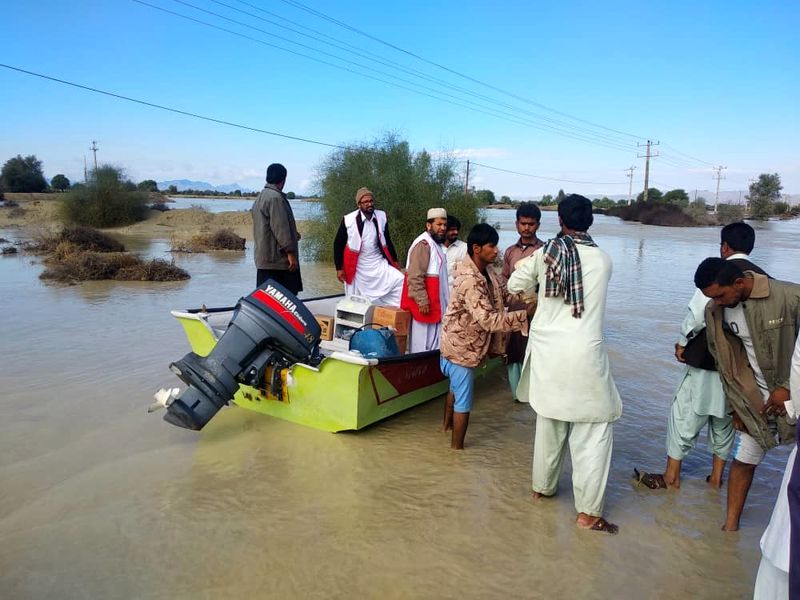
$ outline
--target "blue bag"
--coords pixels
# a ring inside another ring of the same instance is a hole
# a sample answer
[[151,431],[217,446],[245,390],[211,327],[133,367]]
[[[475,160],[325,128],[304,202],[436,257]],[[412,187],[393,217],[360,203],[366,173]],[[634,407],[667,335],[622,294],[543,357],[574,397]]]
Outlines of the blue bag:
[[381,327],[377,329],[370,328],[375,324],[370,323],[363,326],[354,332],[349,342],[349,349],[358,351],[366,358],[386,358],[398,356],[401,354],[393,331],[386,327]]

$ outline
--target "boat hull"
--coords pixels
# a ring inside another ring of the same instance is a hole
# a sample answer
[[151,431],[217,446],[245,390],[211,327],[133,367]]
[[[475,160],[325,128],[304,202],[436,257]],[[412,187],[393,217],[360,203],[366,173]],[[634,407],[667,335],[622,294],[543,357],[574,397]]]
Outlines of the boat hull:
[[[439,351],[433,351],[380,360],[368,359],[342,352],[333,352],[322,360],[317,368],[298,363],[281,372],[282,392],[280,399],[273,395],[265,387],[240,386],[232,401],[242,408],[330,432],[361,429],[381,420],[442,395],[448,391],[448,382],[439,369]],[[228,308],[215,311],[173,311],[173,315],[180,321],[194,353],[207,357],[216,343],[219,330],[212,327],[210,315],[217,314],[221,323]],[[273,375],[268,372],[266,381]]]

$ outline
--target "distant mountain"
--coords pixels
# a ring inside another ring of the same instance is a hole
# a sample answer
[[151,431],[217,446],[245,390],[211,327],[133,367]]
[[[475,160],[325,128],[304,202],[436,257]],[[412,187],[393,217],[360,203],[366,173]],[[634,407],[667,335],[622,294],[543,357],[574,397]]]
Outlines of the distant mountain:
[[236,183],[215,186],[207,182],[201,181],[196,181],[184,179],[178,180],[170,180],[157,182],[159,190],[166,191],[172,184],[180,191],[184,191],[190,189],[200,191],[216,191],[222,193],[230,193],[237,189],[243,192],[252,192],[253,190]]

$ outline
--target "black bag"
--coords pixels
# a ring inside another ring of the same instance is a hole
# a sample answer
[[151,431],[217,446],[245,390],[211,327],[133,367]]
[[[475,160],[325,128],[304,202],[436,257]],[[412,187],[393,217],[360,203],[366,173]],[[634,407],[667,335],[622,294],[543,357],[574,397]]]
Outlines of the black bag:
[[706,370],[716,371],[716,365],[713,357],[708,350],[706,328],[703,328],[689,340],[684,349],[683,357],[686,364],[690,366]]

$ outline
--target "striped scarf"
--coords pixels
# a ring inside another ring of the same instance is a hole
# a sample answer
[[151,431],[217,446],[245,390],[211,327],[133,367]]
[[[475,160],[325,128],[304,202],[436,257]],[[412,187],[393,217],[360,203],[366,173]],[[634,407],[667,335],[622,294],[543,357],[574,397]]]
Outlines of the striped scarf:
[[571,304],[573,318],[580,318],[584,309],[582,272],[580,258],[577,248],[577,243],[589,246],[597,246],[589,234],[584,232],[575,232],[569,236],[559,232],[557,237],[551,239],[546,243],[543,252],[546,269],[545,297],[563,297],[565,304]]

